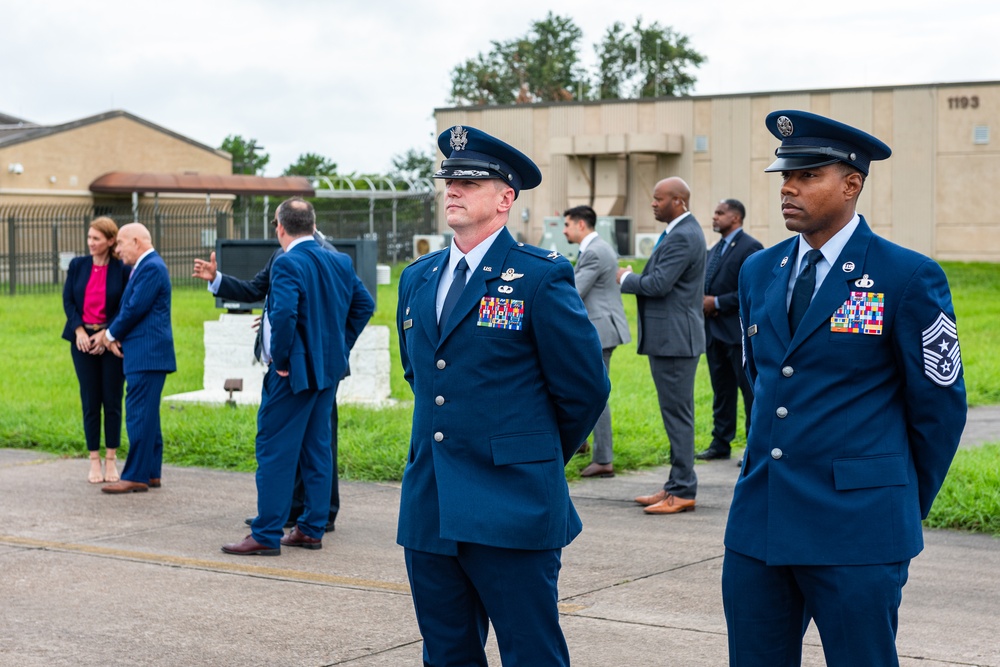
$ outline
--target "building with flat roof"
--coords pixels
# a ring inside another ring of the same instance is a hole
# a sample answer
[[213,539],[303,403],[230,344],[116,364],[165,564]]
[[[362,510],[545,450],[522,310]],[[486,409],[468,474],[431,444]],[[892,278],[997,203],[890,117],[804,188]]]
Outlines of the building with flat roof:
[[[455,124],[469,125],[498,136],[532,157],[544,174],[541,187],[521,193],[511,213],[509,229],[529,243],[540,243],[547,218],[558,217],[568,207],[588,203],[602,216],[628,220],[630,242],[619,249],[621,255],[637,254],[637,240],[663,229],[653,218],[650,203],[656,181],[675,174],[688,182],[692,191],[692,209],[703,225],[709,225],[717,201],[733,196],[747,207],[746,229],[767,246],[788,237],[779,206],[780,176],[762,171],[773,161],[778,141],[765,129],[764,116],[776,109],[800,109],[832,117],[876,135],[894,150],[890,160],[873,164],[857,209],[880,235],[941,260],[1000,262],[1000,120],[1000,81],[662,98],[435,109],[438,133]],[[438,230],[448,232],[442,209],[438,207]],[[710,243],[716,240],[709,226],[704,230]]]
[[99,177],[112,172],[142,172],[207,175],[231,175],[231,156],[224,151],[218,150],[121,110],[114,110],[70,122],[54,125],[41,125],[0,113],[0,205],[12,206],[17,205],[111,204],[118,200],[130,201],[131,194],[95,193],[89,188]]

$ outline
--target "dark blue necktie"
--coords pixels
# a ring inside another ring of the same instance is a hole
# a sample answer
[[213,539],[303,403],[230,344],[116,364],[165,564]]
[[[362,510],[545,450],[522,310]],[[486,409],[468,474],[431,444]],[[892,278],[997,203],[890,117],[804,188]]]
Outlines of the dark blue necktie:
[[720,264],[724,249],[726,244],[725,240],[721,240],[712,250],[709,257],[705,277],[705,293],[709,294],[709,286],[717,271]]
[[439,322],[439,333],[443,328],[455,307],[466,285],[466,273],[468,266],[466,259],[463,256],[459,261],[454,271],[451,285],[447,293],[443,304]]
[[823,256],[820,250],[813,249],[805,254],[805,265],[800,272],[795,282],[788,311],[790,332],[793,336],[811,301],[815,287],[816,279],[816,265]]

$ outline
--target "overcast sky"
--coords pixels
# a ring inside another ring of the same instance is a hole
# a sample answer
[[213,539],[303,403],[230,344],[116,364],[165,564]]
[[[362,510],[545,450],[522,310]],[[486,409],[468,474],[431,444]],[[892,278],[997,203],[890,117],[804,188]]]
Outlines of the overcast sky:
[[549,11],[572,18],[584,32],[580,54],[586,64],[593,63],[593,46],[616,19],[630,25],[640,14],[646,24],[656,21],[690,37],[690,45],[709,59],[696,73],[695,95],[924,83],[1000,80],[1000,3],[995,0],[878,0],[824,3],[724,0],[566,0],[463,3],[337,0],[98,0],[88,3],[66,0],[0,1],[0,112],[45,124],[58,124],[119,108],[208,145],[219,146],[228,133],[256,139],[272,157],[266,174],[277,175],[303,152],[317,152],[337,162],[340,173],[388,171],[393,155],[433,145],[433,109],[448,106],[451,69],[465,60],[490,49],[490,41],[520,37]]

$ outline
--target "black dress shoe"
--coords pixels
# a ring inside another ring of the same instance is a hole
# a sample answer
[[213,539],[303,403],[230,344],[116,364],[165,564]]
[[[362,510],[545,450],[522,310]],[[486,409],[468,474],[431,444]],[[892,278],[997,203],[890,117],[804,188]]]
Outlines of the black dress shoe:
[[281,551],[280,546],[277,548],[270,548],[260,544],[249,534],[242,542],[226,544],[221,547],[222,551],[229,554],[240,555],[280,556]]
[[710,447],[710,448],[696,455],[695,459],[704,460],[726,460],[730,459],[731,454],[729,450],[724,451]]

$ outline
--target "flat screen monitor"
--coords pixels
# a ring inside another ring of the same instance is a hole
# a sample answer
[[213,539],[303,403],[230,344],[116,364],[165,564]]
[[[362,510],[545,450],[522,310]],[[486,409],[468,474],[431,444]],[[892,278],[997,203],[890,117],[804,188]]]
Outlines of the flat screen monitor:
[[[218,270],[230,276],[244,280],[250,280],[264,268],[276,250],[280,247],[277,239],[234,240],[230,239],[217,239],[216,244],[216,257]],[[329,242],[352,259],[355,271],[373,298],[377,300],[377,243],[373,240],[327,238]],[[246,302],[223,299],[217,297],[215,306],[237,312],[263,308],[264,301]]]

